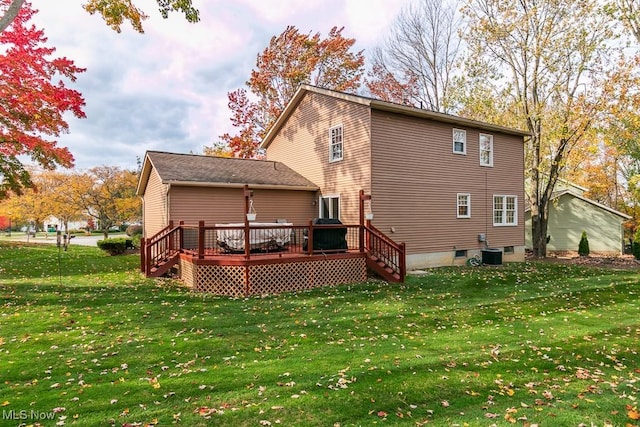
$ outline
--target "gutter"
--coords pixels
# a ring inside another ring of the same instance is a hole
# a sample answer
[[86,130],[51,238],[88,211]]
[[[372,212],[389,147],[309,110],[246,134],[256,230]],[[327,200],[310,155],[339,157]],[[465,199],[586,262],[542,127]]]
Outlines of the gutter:
[[244,188],[245,185],[249,185],[250,188],[255,189],[287,190],[300,191],[318,191],[320,187],[314,186],[303,186],[285,185],[267,184],[223,183],[200,182],[188,181],[164,181],[161,183],[169,185],[169,189],[172,185],[178,186],[197,187],[224,188]]

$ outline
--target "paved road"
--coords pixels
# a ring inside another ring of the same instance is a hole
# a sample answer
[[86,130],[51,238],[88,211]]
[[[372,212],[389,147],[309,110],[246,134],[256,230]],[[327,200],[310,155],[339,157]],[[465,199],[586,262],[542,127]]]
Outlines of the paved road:
[[[11,237],[2,237],[3,240],[20,241],[24,242],[48,244],[55,244],[57,243],[55,235],[51,234],[46,238],[41,232],[35,237],[27,237],[25,233],[13,232]],[[92,235],[88,236],[84,235],[76,235],[70,240],[70,245],[97,246],[97,241],[105,238],[101,235]],[[118,234],[114,235],[110,235],[110,237],[117,237],[126,236],[123,234]]]

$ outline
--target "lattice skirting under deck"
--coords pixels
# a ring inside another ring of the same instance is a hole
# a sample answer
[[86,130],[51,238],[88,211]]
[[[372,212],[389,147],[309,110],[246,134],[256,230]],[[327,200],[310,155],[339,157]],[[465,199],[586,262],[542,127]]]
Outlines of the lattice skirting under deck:
[[366,280],[367,276],[365,257],[348,257],[344,258],[312,259],[262,264],[234,265],[202,264],[192,262],[188,259],[181,259],[180,266],[181,279],[195,291],[227,296],[238,296],[274,294],[334,285],[359,282]]

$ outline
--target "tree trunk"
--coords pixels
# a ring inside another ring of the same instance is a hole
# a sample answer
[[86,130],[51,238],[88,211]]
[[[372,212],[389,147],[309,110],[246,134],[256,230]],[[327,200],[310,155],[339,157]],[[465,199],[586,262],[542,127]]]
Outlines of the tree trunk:
[[542,258],[546,257],[547,245],[547,241],[548,219],[547,215],[540,211],[546,210],[547,206],[538,206],[540,205],[532,207],[532,237],[533,257]]

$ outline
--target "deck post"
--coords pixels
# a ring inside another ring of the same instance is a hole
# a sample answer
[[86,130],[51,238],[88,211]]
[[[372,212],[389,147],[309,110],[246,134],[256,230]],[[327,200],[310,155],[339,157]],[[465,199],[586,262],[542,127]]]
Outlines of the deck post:
[[205,222],[201,220],[198,225],[198,256],[199,260],[204,258],[205,234],[205,228],[204,230]]
[[244,187],[244,197],[245,201],[244,216],[244,247],[245,257],[247,260],[250,259],[250,228],[248,216],[249,212],[250,206],[251,191],[249,190],[249,186],[245,184]]
[[169,235],[168,244],[168,249],[171,253],[175,248],[173,247],[175,246],[170,234],[171,231],[174,227],[174,222],[175,221],[171,220],[169,222],[169,231],[167,234]]
[[[364,213],[365,207],[365,200],[371,200],[371,195],[366,195],[362,189],[359,192],[359,251],[364,253],[365,249],[365,211]],[[370,225],[370,221],[367,221],[367,225]]]
[[146,273],[146,239],[142,236],[140,243],[141,250],[140,253],[141,257],[140,270],[142,273]]
[[182,251],[184,247],[184,222],[182,219],[179,223],[180,227],[179,232],[179,251]]
[[312,255],[313,253],[313,221],[311,220],[310,219],[309,224],[307,244],[307,251],[308,255]]
[[145,276],[149,277],[151,272],[151,268],[150,263],[152,262],[151,251],[151,245],[148,244],[148,242],[145,242],[144,250],[145,252]]
[[399,254],[400,260],[399,259],[400,275],[400,281],[404,281],[406,274],[406,246],[404,242],[401,242],[399,245],[401,249],[401,253]]

